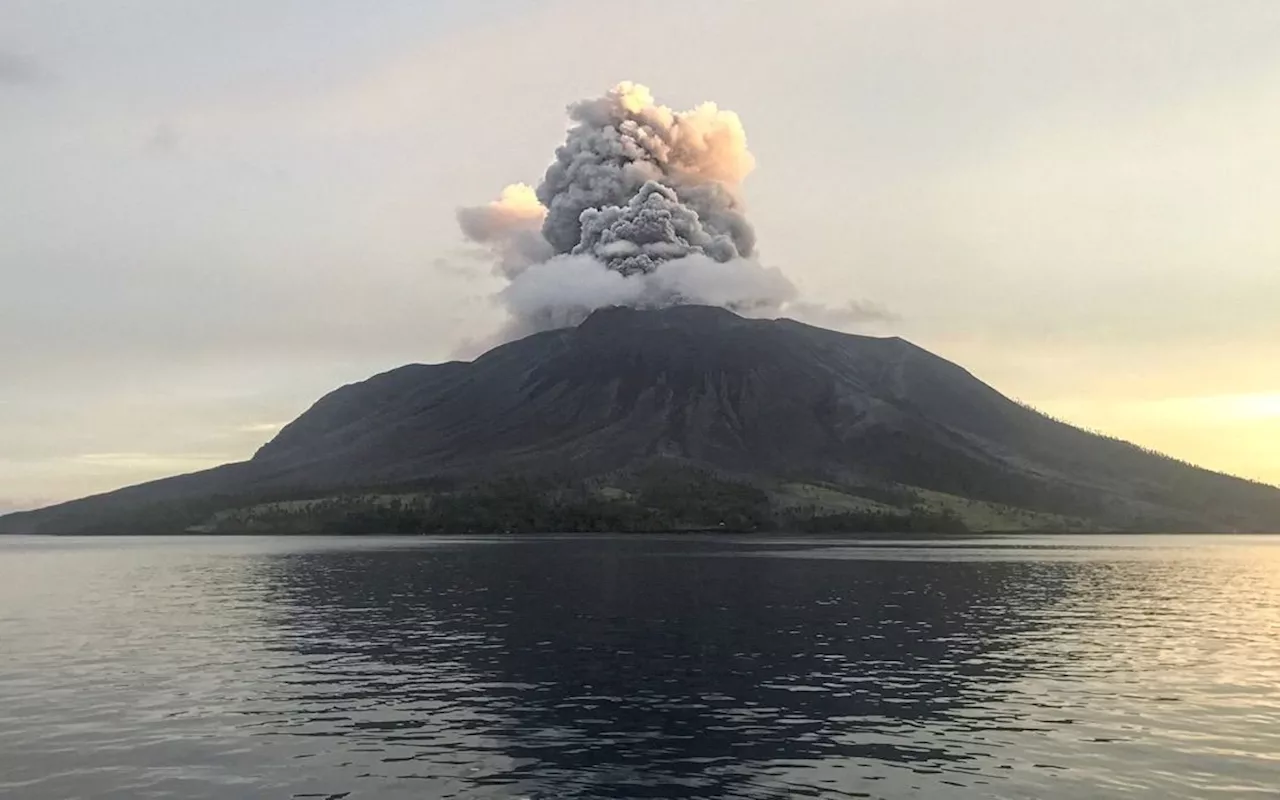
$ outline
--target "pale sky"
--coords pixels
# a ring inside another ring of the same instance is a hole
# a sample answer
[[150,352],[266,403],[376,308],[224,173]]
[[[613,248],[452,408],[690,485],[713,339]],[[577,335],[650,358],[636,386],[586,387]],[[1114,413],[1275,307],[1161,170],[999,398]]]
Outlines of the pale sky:
[[710,100],[741,114],[758,166],[744,187],[763,262],[783,269],[813,300],[877,302],[899,319],[854,332],[902,336],[959,363],[1006,394],[1060,417],[1217,469],[1280,484],[1280,4],[1274,0],[1068,0],[749,2],[647,0],[643,3],[275,0],[5,0],[0,18],[0,511],[57,501],[245,457],[329,389],[405,363],[447,360],[463,340],[485,337],[502,319],[488,297],[499,284],[466,250],[455,226],[455,207],[488,201],[508,182],[538,181],[564,131],[564,105],[629,79],[644,83],[673,108]]

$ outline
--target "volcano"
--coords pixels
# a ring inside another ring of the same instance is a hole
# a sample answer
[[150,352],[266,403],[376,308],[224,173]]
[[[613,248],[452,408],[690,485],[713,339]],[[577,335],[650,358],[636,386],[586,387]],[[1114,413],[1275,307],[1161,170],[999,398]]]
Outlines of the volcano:
[[410,365],[332,391],[247,460],[0,519],[0,533],[37,533],[414,531],[752,529],[845,529],[947,526],[994,530],[1280,530],[1280,489],[1204,470],[1052,419],[1003,396],[963,369],[902,339],[848,335],[787,320],[747,319],[718,307],[681,306],[655,310],[603,308],[575,327],[543,332],[498,347],[469,362]]

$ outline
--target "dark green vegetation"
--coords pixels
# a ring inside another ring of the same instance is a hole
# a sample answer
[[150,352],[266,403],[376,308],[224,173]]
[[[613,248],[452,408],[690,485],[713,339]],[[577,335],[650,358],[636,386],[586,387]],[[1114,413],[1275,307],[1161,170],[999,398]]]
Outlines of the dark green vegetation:
[[79,532],[105,534],[125,530],[135,533],[161,534],[182,531],[239,533],[367,535],[374,534],[454,534],[560,532],[682,532],[715,531],[754,532],[787,530],[811,532],[853,531],[950,532],[967,530],[956,513],[929,510],[914,493],[899,498],[904,504],[881,510],[825,513],[812,507],[777,511],[770,493],[751,485],[721,478],[701,469],[654,462],[638,470],[610,475],[608,486],[597,479],[569,484],[563,481],[515,476],[463,485],[403,488],[395,493],[352,492],[334,496],[295,500],[221,497],[195,501],[175,501],[147,506],[98,526],[87,526]]
[[720,480],[697,470],[647,470],[628,480],[635,492],[603,492],[583,483],[569,488],[552,481],[515,477],[480,483],[451,491],[386,496],[356,495],[285,507],[267,505],[243,516],[243,520],[226,519],[222,528],[283,532],[298,531],[343,534],[391,533],[592,532],[628,532],[721,529],[756,530],[773,528],[768,496],[756,488]]
[[1002,396],[960,368],[904,341],[847,335],[788,321],[747,320],[717,308],[679,307],[656,311],[613,309],[597,312],[579,327],[543,333],[496,348],[473,362],[407,366],[331,392],[247,461],[0,519],[0,532],[172,532],[181,530],[303,532],[410,532],[728,530],[1280,530],[1280,490],[1197,468],[1051,419]]

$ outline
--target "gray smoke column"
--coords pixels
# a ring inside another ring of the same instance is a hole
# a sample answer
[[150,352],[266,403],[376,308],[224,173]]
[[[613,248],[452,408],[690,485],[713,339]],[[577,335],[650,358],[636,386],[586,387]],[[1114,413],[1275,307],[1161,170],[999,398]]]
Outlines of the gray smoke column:
[[745,132],[737,115],[708,102],[687,113],[656,105],[647,87],[623,82],[602,97],[570,105],[569,116],[574,123],[537,190],[537,197],[548,210],[542,229],[545,238],[558,253],[580,252],[594,243],[583,239],[583,226],[589,215],[609,214],[615,222],[624,222],[633,215],[654,211],[655,202],[644,206],[634,202],[641,190],[649,198],[655,185],[668,188],[664,195],[672,209],[682,207],[692,220],[695,236],[715,244],[717,261],[753,255],[754,233],[741,210],[738,188],[755,163],[747,148]]
[[755,166],[739,116],[708,102],[682,113],[657,104],[646,87],[624,81],[601,97],[568,106],[569,131],[536,190],[519,183],[506,188],[497,202],[458,210],[458,220],[465,237],[490,251],[497,273],[511,282],[498,296],[514,318],[503,338],[575,324],[596,308],[613,305],[660,307],[679,304],[717,305],[755,315],[774,314],[795,297],[795,287],[778,269],[762,266],[755,258],[755,234],[742,209],[741,183]]
[[580,238],[571,253],[592,255],[610,268],[626,276],[653,273],[661,263],[695,254],[706,255],[722,263],[740,257],[738,248],[729,236],[708,231],[695,209],[682,202],[674,190],[656,181],[646,181],[625,205],[584,209],[579,216]]

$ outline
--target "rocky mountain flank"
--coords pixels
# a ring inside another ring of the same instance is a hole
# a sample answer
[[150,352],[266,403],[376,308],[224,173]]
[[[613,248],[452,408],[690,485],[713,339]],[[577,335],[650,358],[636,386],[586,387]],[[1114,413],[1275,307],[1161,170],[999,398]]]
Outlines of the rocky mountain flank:
[[[473,361],[406,366],[328,393],[248,460],[0,519],[0,532],[128,532],[132,530],[343,530],[334,520],[363,519],[363,529],[470,530],[484,527],[570,529],[719,527],[727,517],[739,528],[804,526],[828,518],[826,529],[888,527],[912,517],[974,529],[1280,530],[1280,489],[1211,472],[1056,421],[1005,397],[957,366],[901,339],[843,334],[790,321],[745,319],[721,308],[686,306],[657,310],[605,309],[573,328],[541,333],[496,348]],[[464,501],[512,507],[494,517],[464,510]],[[721,508],[699,506],[704,496],[720,497]],[[755,509],[745,517],[732,514],[735,502]]]

